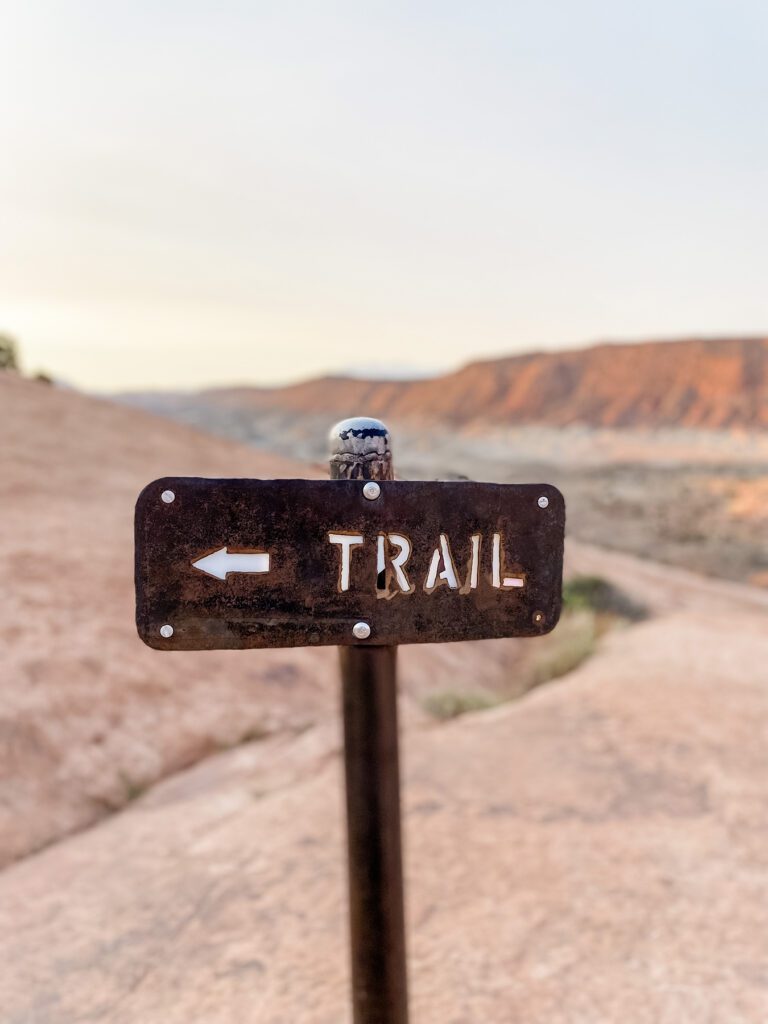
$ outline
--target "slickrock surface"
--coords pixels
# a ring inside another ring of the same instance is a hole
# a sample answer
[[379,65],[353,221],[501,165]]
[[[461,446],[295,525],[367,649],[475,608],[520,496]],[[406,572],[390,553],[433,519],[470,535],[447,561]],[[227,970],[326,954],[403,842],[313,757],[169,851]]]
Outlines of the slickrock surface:
[[181,654],[161,659],[138,641],[133,624],[133,505],[141,487],[152,479],[170,473],[219,476],[305,476],[307,469],[131,410],[0,373],[0,507],[3,513],[0,534],[0,636],[3,652],[0,683],[0,863],[91,822],[130,799],[157,778],[250,735],[302,728],[329,704],[328,683],[332,652],[268,652],[256,662],[237,653]]
[[[429,728],[414,722],[404,736],[405,802],[413,1019],[418,1024],[617,1024],[762,1024],[768,1017],[768,754],[768,597],[758,592],[591,550],[576,549],[570,559],[632,585],[655,610],[655,618],[610,636],[597,656],[566,679],[535,691],[514,704]],[[219,755],[159,785],[125,811],[0,873],[0,956],[5,1024],[167,1024],[251,1022],[261,1024],[338,1024],[349,1020],[340,765],[333,726],[323,725],[296,738],[276,737]]]

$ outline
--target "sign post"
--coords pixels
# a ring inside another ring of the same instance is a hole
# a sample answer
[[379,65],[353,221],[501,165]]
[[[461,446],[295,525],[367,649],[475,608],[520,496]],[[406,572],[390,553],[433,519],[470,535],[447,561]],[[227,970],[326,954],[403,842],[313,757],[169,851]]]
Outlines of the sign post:
[[[397,649],[395,645],[340,646],[348,845],[349,902],[353,1015],[354,1024],[408,1024],[408,1011],[400,805],[400,787],[396,661]],[[330,478],[372,481],[368,491],[376,501],[379,480],[394,479],[389,433],[380,421],[359,418],[342,421],[331,430]],[[364,634],[367,623],[360,622],[358,631]]]
[[141,640],[158,651],[335,645],[340,648],[344,729],[353,1011],[354,1024],[407,1024],[408,1016],[400,807],[396,664],[397,644],[534,636],[550,632],[560,615],[565,507],[561,493],[549,485],[394,480],[389,432],[378,420],[359,418],[340,422],[331,432],[330,480],[209,479],[168,477],[149,483],[137,500],[135,519],[136,624]]

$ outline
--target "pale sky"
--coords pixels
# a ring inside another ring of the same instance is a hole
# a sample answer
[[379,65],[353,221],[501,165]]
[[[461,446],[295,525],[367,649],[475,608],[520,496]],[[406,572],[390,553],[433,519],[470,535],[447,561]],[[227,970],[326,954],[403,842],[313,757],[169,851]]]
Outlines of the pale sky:
[[768,331],[768,5],[763,0],[495,2],[334,3],[65,0],[0,0],[0,329],[18,337],[26,370],[41,368],[88,388],[185,387],[240,381],[266,384],[348,368],[441,369],[481,356],[611,339]]

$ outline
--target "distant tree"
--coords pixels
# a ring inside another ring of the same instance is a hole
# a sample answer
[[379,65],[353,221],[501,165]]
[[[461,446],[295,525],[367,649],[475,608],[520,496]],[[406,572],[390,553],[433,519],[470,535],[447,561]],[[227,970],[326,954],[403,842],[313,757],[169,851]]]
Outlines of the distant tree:
[[16,343],[10,336],[6,335],[0,334],[0,370],[18,370],[18,365]]

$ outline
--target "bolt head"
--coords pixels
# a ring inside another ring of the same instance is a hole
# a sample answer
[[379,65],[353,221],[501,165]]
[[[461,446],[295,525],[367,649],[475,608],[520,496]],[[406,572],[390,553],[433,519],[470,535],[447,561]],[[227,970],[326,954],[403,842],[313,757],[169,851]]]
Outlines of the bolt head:
[[164,490],[161,495],[162,502],[169,504],[175,500],[175,493],[171,490]]
[[169,624],[164,624],[160,629],[160,634],[163,638],[168,639],[173,635],[174,631],[173,627]]
[[369,638],[371,634],[371,627],[367,622],[361,621],[354,624],[352,631],[355,638],[360,640],[364,640]]
[[367,481],[363,487],[363,495],[370,500],[375,500],[380,496],[381,490],[380,485],[374,481]]
[[544,508],[548,507],[549,500],[546,496],[542,495],[538,499],[537,503],[540,508]]
[[536,611],[533,616],[533,620],[535,624],[539,625],[544,622],[545,615],[540,611]]

